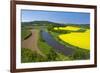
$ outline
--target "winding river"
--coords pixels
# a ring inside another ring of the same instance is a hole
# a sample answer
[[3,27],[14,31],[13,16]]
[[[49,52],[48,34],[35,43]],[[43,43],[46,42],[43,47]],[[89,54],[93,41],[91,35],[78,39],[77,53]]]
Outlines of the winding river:
[[41,33],[42,35],[43,40],[44,39],[46,43],[54,48],[54,50],[60,53],[64,53],[63,54],[68,56],[69,55],[73,54],[74,50],[73,48],[69,46],[65,46],[60,43],[53,38],[49,33],[44,30],[43,29]]

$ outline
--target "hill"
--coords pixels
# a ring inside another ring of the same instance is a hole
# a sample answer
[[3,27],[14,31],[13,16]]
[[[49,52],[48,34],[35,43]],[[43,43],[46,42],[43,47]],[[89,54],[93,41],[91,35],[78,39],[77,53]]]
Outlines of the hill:
[[90,28],[90,24],[69,24],[71,23],[62,24],[64,23],[60,24],[62,23],[57,23],[49,21],[33,21],[29,22],[21,22],[21,25],[24,26],[76,26],[84,28]]
[[54,26],[62,26],[63,24],[53,22],[47,21],[33,21],[29,22],[22,22],[22,25],[26,25],[30,26],[28,25],[39,26],[47,26],[51,25]]

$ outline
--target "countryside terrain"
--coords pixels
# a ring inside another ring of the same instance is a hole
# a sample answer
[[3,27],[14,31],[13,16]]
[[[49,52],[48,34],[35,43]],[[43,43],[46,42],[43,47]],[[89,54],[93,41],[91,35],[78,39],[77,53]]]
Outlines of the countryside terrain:
[[86,60],[90,58],[90,25],[88,24],[64,24],[56,23],[48,21],[33,21],[31,22],[21,22],[21,61],[22,63],[35,62],[43,62],[58,61],[81,60]]

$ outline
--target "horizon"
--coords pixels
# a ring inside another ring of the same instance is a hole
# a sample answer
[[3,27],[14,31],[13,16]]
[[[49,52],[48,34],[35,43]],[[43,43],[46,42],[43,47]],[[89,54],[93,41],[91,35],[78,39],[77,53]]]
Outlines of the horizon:
[[[68,24],[76,24],[74,23],[61,23],[49,21],[46,22],[49,22],[61,24],[67,25]],[[39,20],[34,20],[36,21],[31,21],[21,22],[24,23],[28,23],[38,21],[39,23]],[[41,19],[40,21],[42,21]],[[79,23],[78,25],[80,25]],[[90,25],[89,23],[88,25]],[[44,21],[44,20],[43,19],[43,21]],[[84,25],[84,24],[83,23],[83,25]]]
[[55,11],[46,11],[32,10],[21,10],[21,22],[27,22],[42,21],[47,21],[56,23],[65,24],[90,24],[90,13],[76,12],[65,12],[57,11],[59,12]]

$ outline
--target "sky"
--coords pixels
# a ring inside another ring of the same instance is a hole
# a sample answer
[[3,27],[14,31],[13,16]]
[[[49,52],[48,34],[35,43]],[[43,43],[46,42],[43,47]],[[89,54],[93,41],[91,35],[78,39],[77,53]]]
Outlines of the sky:
[[58,23],[62,23],[66,24],[66,23],[81,24],[90,24],[90,13],[76,12],[62,12],[58,11],[60,12],[52,11],[42,11],[36,10],[38,11],[34,10],[21,10],[21,21],[23,22],[38,21],[49,21]]

